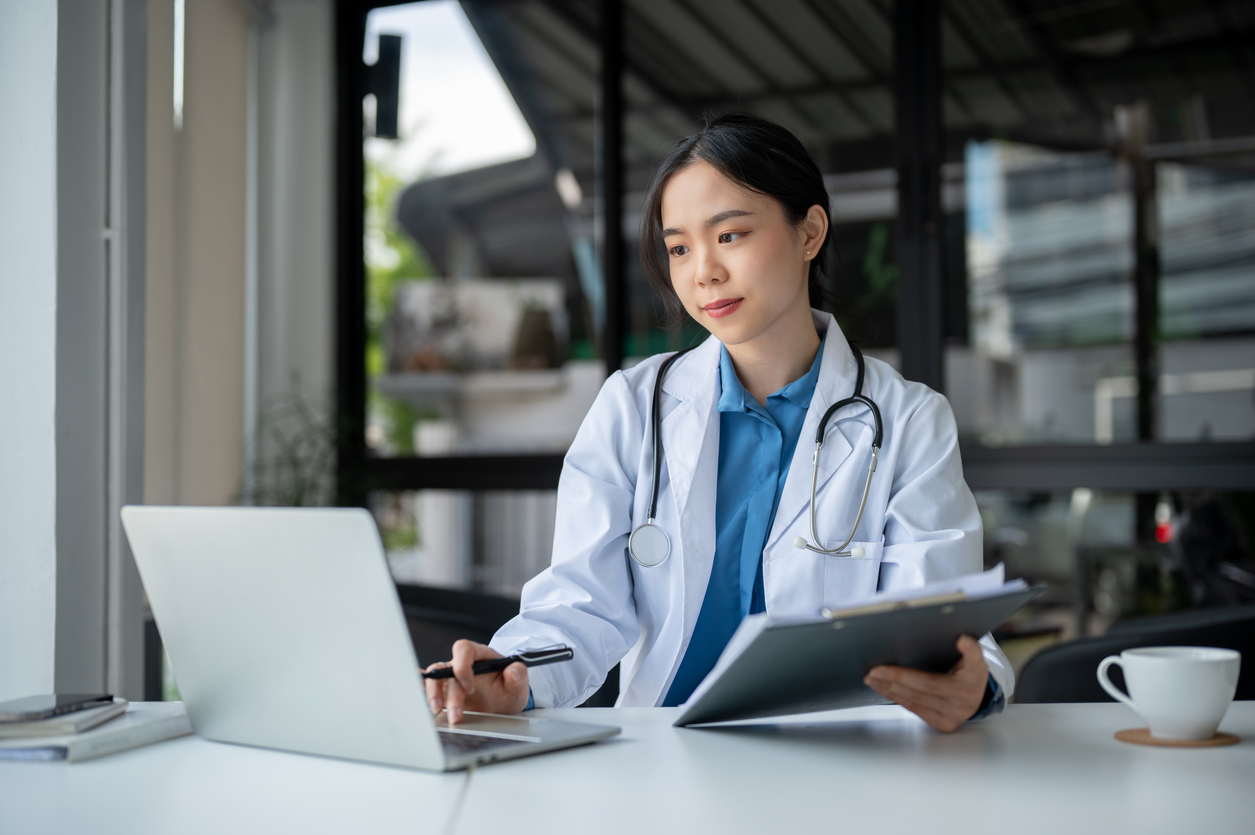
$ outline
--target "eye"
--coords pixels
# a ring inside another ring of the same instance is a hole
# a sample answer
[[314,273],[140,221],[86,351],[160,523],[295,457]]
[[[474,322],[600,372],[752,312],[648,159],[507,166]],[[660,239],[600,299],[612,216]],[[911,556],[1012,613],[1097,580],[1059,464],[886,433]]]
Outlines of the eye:
[[719,242],[725,244],[730,243],[742,236],[745,233],[737,232],[725,232],[720,234],[718,238]]
[[681,245],[676,245],[668,249],[669,254],[673,257],[680,257],[688,252],[688,247]]

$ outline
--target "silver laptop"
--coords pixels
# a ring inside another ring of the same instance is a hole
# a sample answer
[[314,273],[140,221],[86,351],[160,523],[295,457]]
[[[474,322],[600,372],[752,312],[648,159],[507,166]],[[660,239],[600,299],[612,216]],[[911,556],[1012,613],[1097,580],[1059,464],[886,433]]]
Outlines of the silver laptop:
[[195,733],[212,740],[432,770],[452,770],[584,744],[619,733],[619,728],[543,719],[470,713],[453,728],[430,714],[416,656],[373,518],[361,509],[194,508],[129,506],[122,509],[122,521]]

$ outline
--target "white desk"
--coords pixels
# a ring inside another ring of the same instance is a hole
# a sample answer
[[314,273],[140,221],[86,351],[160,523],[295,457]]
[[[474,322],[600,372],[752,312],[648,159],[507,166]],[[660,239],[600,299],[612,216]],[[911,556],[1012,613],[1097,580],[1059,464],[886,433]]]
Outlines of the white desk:
[[1162,749],[1127,745],[1111,739],[1114,731],[1139,724],[1122,704],[1011,706],[1006,714],[949,735],[936,734],[898,708],[866,708],[753,728],[689,730],[672,729],[673,709],[545,711],[568,718],[621,725],[622,736],[595,745],[477,769],[473,774],[438,775],[218,744],[188,738],[87,763],[0,764],[0,833],[55,832],[188,832],[537,833],[872,832],[951,833],[1244,833],[1255,832],[1255,701],[1234,704],[1221,728],[1244,737],[1240,745],[1213,749]]

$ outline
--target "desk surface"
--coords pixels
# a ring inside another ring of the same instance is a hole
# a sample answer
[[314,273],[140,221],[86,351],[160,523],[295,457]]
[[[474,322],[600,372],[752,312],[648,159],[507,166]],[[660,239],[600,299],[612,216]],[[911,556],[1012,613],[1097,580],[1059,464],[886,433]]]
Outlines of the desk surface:
[[1255,701],[1233,705],[1221,729],[1240,735],[1243,742],[1223,749],[1169,749],[1126,745],[1111,738],[1114,731],[1139,724],[1131,711],[1119,704],[1011,706],[1005,714],[950,735],[937,734],[898,707],[871,707],[735,728],[673,729],[674,709],[537,711],[565,718],[621,725],[623,735],[594,745],[481,768],[470,774],[435,774],[281,753],[186,738],[86,763],[0,763],[0,832],[317,832],[597,833],[856,831],[954,833],[1186,832],[1247,833],[1255,830]]

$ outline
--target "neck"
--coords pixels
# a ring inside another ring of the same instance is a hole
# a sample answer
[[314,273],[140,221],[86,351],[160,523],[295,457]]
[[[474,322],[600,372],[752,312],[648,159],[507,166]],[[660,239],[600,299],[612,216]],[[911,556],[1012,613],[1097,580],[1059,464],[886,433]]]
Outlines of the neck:
[[787,321],[778,322],[770,331],[744,343],[726,346],[739,379],[744,387],[763,406],[769,396],[807,373],[813,363],[821,341],[815,328],[809,307],[800,309],[803,316],[790,316]]

